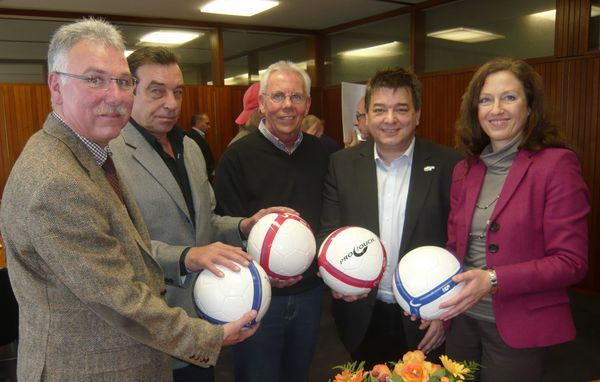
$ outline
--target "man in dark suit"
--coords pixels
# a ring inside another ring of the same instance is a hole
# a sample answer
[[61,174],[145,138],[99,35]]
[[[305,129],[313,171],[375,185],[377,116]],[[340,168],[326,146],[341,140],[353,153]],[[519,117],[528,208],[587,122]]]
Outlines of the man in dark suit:
[[211,149],[205,137],[206,133],[211,127],[210,117],[205,113],[198,113],[193,116],[191,121],[192,129],[186,134],[195,141],[200,148],[206,164],[206,170],[209,181],[212,183],[214,177],[215,165],[215,160]]
[[0,211],[0,226],[5,244],[10,278],[19,306],[19,338],[17,376],[19,381],[172,381],[169,355],[199,366],[215,365],[222,345],[236,343],[252,334],[257,329],[241,329],[257,315],[252,311],[234,323],[217,326],[189,316],[180,308],[170,308],[164,298],[166,281],[176,276],[163,270],[150,251],[150,236],[134,199],[115,171],[108,142],[118,136],[130,116],[136,80],[131,74],[124,56],[124,44],[120,33],[110,24],[93,18],[59,27],[50,41],[48,57],[48,82],[53,110],[48,116],[42,129],[30,138],[13,168],[5,188]]
[[446,241],[450,183],[453,166],[459,159],[459,155],[450,149],[429,142],[414,136],[420,118],[421,84],[413,73],[402,69],[390,69],[377,72],[367,86],[365,100],[367,125],[372,138],[365,143],[333,154],[325,184],[320,236],[320,241],[337,228],[344,226],[359,226],[370,230],[380,237],[388,254],[388,263],[379,287],[362,296],[352,297],[333,292],[333,313],[339,335],[354,360],[365,360],[367,368],[379,363],[399,360],[406,351],[418,348],[426,352],[434,350],[444,342],[444,330],[440,321],[416,322],[405,316],[393,296],[391,279],[400,258],[410,250],[423,245],[445,246]]

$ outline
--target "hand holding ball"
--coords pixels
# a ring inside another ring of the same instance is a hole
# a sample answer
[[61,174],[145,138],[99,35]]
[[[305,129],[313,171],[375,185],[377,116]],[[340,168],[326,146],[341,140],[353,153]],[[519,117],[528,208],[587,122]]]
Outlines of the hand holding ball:
[[419,318],[430,320],[438,319],[445,309],[439,309],[440,304],[458,294],[464,285],[453,283],[452,277],[462,272],[462,268],[456,257],[443,248],[432,246],[423,246],[410,251],[403,256],[399,263],[393,279],[393,292],[397,301],[404,311]]
[[283,280],[300,275],[310,266],[316,253],[316,244],[314,236],[308,224],[298,216],[285,213],[271,213],[262,217],[254,226],[249,234],[247,248],[248,252],[264,269],[270,277]]
[[387,258],[385,250],[378,237],[368,230],[360,227],[343,227],[330,234],[325,240],[321,246],[318,257],[319,271],[324,282],[333,290],[346,296],[355,296],[367,293],[379,283],[387,263]]
[[201,316],[208,321],[215,324],[222,324],[234,321],[242,317],[244,313],[255,309],[258,313],[256,318],[251,324],[259,322],[268,309],[271,299],[271,288],[268,277],[262,268],[256,262],[251,262],[248,267],[240,266],[240,271],[236,272],[220,264],[215,265],[223,272],[224,277],[218,277],[208,270],[201,271],[194,284],[193,295],[194,302]]

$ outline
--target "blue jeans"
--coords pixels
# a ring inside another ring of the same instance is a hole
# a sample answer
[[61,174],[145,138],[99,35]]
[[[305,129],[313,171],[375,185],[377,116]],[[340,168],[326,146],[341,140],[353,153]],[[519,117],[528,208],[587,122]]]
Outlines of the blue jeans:
[[233,347],[236,382],[304,382],[308,381],[310,366],[317,341],[323,300],[323,287],[318,287],[297,295],[285,296],[273,296],[268,311],[261,321],[261,325],[257,333],[245,341]]

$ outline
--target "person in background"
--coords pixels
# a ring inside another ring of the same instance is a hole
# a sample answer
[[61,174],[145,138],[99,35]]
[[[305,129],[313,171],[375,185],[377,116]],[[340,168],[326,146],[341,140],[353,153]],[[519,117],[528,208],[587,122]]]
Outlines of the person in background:
[[248,312],[238,321],[220,326],[187,315],[182,309],[169,307],[164,299],[165,279],[177,277],[180,273],[165,273],[151,252],[150,236],[135,201],[115,170],[107,143],[118,136],[130,115],[136,83],[125,60],[123,36],[111,25],[98,19],[86,19],[59,27],[50,41],[48,56],[48,79],[52,108],[42,128],[30,138],[14,166],[5,187],[0,212],[0,227],[4,241],[11,281],[19,306],[19,337],[17,375],[19,381],[171,381],[172,374],[169,355],[199,366],[214,365],[222,346],[239,342],[252,335],[257,327],[245,327],[256,315],[255,311]]
[[[215,179],[215,192],[217,199],[217,212],[223,214],[243,215],[270,205],[287,206],[297,211],[310,226],[314,232],[318,232],[321,209],[323,182],[330,154],[315,136],[301,133],[301,124],[310,107],[310,79],[305,71],[297,65],[286,61],[280,61],[271,65],[260,79],[260,108],[265,117],[256,131],[230,145],[223,154],[218,166]],[[272,279],[273,293],[270,308],[263,319],[255,341],[233,348],[236,382],[283,382],[308,381],[310,366],[316,345],[320,322],[323,294],[322,282],[316,275],[316,260],[303,275],[286,280]]]
[[200,148],[205,162],[207,175],[210,182],[212,183],[214,177],[215,165],[215,159],[211,149],[206,139],[206,133],[211,127],[210,117],[205,113],[196,113],[191,120],[191,130],[185,134],[193,139]]
[[324,121],[314,115],[310,114],[303,119],[301,128],[304,133],[310,134],[317,137],[325,146],[330,153],[332,153],[342,149],[341,145],[332,138],[324,134]]
[[260,85],[258,82],[252,84],[246,91],[243,97],[243,110],[236,119],[235,122],[239,127],[238,132],[230,142],[229,145],[243,137],[249,134],[257,129],[261,119],[261,115],[258,107],[259,91]]
[[396,302],[392,290],[392,277],[402,256],[414,248],[427,245],[444,246],[447,239],[447,220],[450,207],[449,195],[452,170],[461,157],[453,150],[414,136],[421,117],[421,84],[415,74],[402,68],[379,70],[368,82],[365,99],[367,107],[365,118],[366,125],[372,138],[357,146],[339,151],[332,156],[324,187],[321,229],[318,238],[321,243],[332,231],[345,226],[357,226],[365,228],[379,236],[388,256],[388,262],[379,286],[363,296],[345,296],[333,291],[332,311],[340,338],[354,361],[365,361],[365,367],[369,369],[375,365],[398,360],[409,350],[419,349],[428,354],[433,361],[440,352],[445,334],[440,320],[413,322]]
[[590,210],[588,191],[575,153],[569,149],[550,120],[545,104],[542,80],[532,67],[523,61],[507,58],[497,58],[481,66],[471,80],[463,97],[457,124],[457,147],[466,157],[454,170],[451,193],[451,210],[448,226],[448,248],[464,263],[465,271],[452,279],[466,286],[456,297],[440,305],[449,309],[440,318],[453,321],[447,336],[446,350],[451,358],[477,361],[482,364],[480,381],[542,381],[544,350],[550,346],[575,339],[575,328],[571,314],[567,288],[583,279],[587,271],[588,237],[586,218]]
[[351,147],[363,142],[367,140],[370,136],[370,134],[366,122],[365,97],[361,97],[357,103],[356,108],[355,120],[354,124],[354,128],[350,142],[345,142],[345,148]]

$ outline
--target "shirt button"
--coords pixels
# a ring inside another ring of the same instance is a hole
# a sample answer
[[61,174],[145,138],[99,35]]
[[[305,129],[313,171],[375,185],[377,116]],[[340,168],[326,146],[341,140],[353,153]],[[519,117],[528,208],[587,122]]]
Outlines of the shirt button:
[[489,253],[497,253],[499,249],[499,246],[497,244],[493,243],[488,246]]

